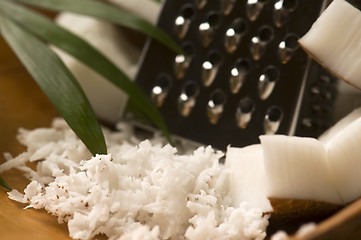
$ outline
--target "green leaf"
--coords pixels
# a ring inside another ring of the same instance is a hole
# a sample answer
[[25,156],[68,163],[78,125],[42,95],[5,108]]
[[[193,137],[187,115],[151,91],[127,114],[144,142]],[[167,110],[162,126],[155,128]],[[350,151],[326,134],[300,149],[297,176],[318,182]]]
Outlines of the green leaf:
[[4,179],[0,176],[0,186],[4,187],[5,188],[10,191],[13,189],[6,183]]
[[46,41],[72,55],[84,63],[104,77],[128,94],[130,100],[136,104],[138,108],[144,112],[148,118],[152,120],[157,127],[162,130],[170,142],[170,135],[164,122],[159,112],[141,89],[110,61],[98,51],[86,42],[72,33],[57,25],[47,18],[31,11],[27,9],[8,2],[0,1],[0,11],[7,15],[23,27],[34,33]]
[[0,13],[0,27],[2,35],[29,72],[69,125],[88,148],[92,154],[106,154],[106,146],[103,134],[97,121],[94,113],[86,97],[78,83],[73,76],[60,59],[47,45],[9,19],[3,14]]
[[164,32],[160,29],[155,27],[148,22],[132,14],[110,5],[99,1],[89,0],[14,0],[22,3],[55,11],[63,11],[76,13],[90,16],[101,19],[124,26],[144,33],[159,41],[170,48],[179,53],[183,51],[176,42],[172,39]]

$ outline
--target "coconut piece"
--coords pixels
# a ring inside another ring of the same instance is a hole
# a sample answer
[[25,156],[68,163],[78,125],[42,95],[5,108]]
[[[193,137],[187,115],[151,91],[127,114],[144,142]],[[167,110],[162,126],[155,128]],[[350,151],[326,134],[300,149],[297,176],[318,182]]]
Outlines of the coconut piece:
[[[103,54],[125,73],[131,79],[133,79],[138,68],[137,64],[140,56],[140,50],[135,47],[113,24],[102,21],[92,18],[70,13],[62,13],[56,18],[56,22],[61,26],[74,33],[80,36]],[[96,72],[78,60],[61,50],[54,47],[56,52],[76,78],[84,91],[98,117],[103,120],[110,123],[115,123],[121,119],[128,99],[127,95],[122,91]]]
[[325,131],[322,135],[320,135],[318,139],[323,142],[326,143],[328,142],[338,134],[340,133],[341,134],[350,124],[356,120],[361,117],[361,108],[357,108],[352,111],[341,119],[335,124],[330,128]]
[[359,148],[359,144],[361,141],[361,108],[355,110],[341,120],[324,134],[320,136],[320,139],[324,144],[327,150],[327,155],[329,163],[334,175],[335,181],[345,204],[355,200],[361,196],[361,176],[360,172],[361,168],[361,152]]
[[[280,229],[292,233],[301,225],[310,221],[319,221],[329,216],[343,206],[339,204],[330,203],[331,200],[321,201],[314,198],[314,192],[321,190],[332,191],[335,195],[336,201],[341,202],[341,198],[337,195],[338,193],[329,173],[325,159],[325,150],[321,143],[314,139],[272,135],[274,136],[269,136],[260,144],[253,145],[242,148],[235,148],[229,147],[227,150],[225,164],[228,169],[230,178],[229,185],[229,195],[232,199],[233,206],[237,206],[243,202],[247,202],[249,207],[258,207],[266,214],[271,213],[270,218],[270,224],[267,232],[270,234]],[[312,161],[316,162],[314,172],[310,171],[311,180],[307,174],[309,165],[314,168]],[[268,162],[272,167],[265,168],[266,159],[269,161],[274,161],[275,164]],[[275,150],[271,153],[264,151],[265,146]],[[292,145],[298,145],[301,141],[301,147],[295,150]],[[268,195],[273,189],[280,190],[272,195]],[[326,192],[324,198],[318,199],[327,199],[330,193]],[[320,154],[324,162],[318,163]],[[267,154],[275,158],[270,159]],[[291,177],[284,177],[291,173]],[[323,184],[319,185],[319,178]],[[282,194],[283,198],[279,197],[282,190]],[[310,186],[305,186],[302,184],[310,184]],[[285,187],[288,183],[291,187]],[[299,189],[304,190],[299,193]],[[287,149],[283,152],[281,149]],[[279,167],[281,165],[286,168]],[[281,184],[276,186],[273,184]],[[321,173],[326,170],[326,173]]]
[[[123,10],[138,16],[146,20],[154,25],[156,25],[161,8],[162,5],[156,2],[157,1],[141,0],[134,1],[124,0],[107,0],[107,1]],[[141,6],[143,7],[138,7]]]
[[272,208],[267,198],[267,193],[266,189],[267,185],[267,180],[264,166],[262,146],[260,144],[256,144],[242,148],[229,147],[227,150],[225,164],[229,169],[230,173],[229,194],[231,197],[234,206],[239,206],[243,202],[247,202],[249,207],[256,207],[262,209],[263,212],[271,212]]
[[271,136],[260,136],[264,154],[264,164],[268,182],[267,193],[269,197],[284,198],[290,199],[323,201],[336,204],[343,204],[343,201],[337,189],[329,166],[327,160],[327,154],[323,143],[314,138],[300,137],[295,137],[280,135],[275,135]]
[[358,88],[361,88],[361,41],[361,31],[359,26],[361,25],[361,14],[359,10],[346,1],[342,0],[334,0],[321,15],[306,34],[298,41],[301,47],[320,63],[328,69],[335,75],[352,85]]

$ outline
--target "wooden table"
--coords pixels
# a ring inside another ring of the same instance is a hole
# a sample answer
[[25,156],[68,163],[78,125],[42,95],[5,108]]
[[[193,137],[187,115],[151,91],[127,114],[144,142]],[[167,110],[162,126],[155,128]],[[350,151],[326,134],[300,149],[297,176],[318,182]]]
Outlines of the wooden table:
[[[59,116],[57,112],[29,75],[8,46],[4,40],[0,37],[0,162],[5,162],[2,152],[9,152],[15,156],[23,151],[24,147],[19,144],[16,139],[17,131],[19,127],[30,129],[49,126],[51,121],[54,117]],[[27,209],[23,209],[25,205],[17,203],[9,199],[5,190],[1,187],[0,192],[0,239],[7,240],[32,239],[43,240],[61,240],[69,239],[66,224],[58,224],[56,218],[42,210]],[[12,187],[21,190],[27,185],[27,181],[18,171],[10,171],[1,175]]]
[[[0,162],[5,162],[2,152],[9,152],[14,155],[21,153],[25,149],[16,140],[17,131],[19,127],[30,129],[49,126],[52,119],[59,115],[54,108],[14,55],[3,39],[0,38],[0,152]],[[56,218],[48,214],[44,210],[24,209],[25,204],[20,204],[8,199],[5,189],[0,188],[0,238],[6,240],[19,239],[28,240],[64,240],[69,239],[67,228],[65,224],[58,224]],[[357,240],[361,239],[361,202],[360,200],[329,219],[321,223],[315,231],[301,239],[308,240],[326,240],[340,239]],[[13,188],[21,190],[27,185],[28,181],[17,171],[13,170],[2,174],[5,179]]]

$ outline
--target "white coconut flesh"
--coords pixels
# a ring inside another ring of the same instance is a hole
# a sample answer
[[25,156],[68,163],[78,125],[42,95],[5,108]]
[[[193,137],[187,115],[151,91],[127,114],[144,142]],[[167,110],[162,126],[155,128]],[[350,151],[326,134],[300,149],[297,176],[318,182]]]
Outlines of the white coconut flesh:
[[342,199],[337,189],[328,163],[326,150],[323,144],[319,141],[312,138],[294,137],[279,135],[273,136],[261,136],[261,142],[263,147],[264,159],[264,163],[266,171],[268,187],[267,189],[268,196],[273,197],[293,199],[298,199],[323,201],[336,204],[343,204]]
[[355,110],[341,120],[317,139],[313,138],[278,135],[270,135],[260,136],[261,144],[240,148],[228,148],[226,155],[226,165],[230,170],[230,195],[235,206],[244,201],[257,205],[266,213],[273,209],[269,204],[268,198],[304,200],[310,200],[342,205],[348,204],[361,196],[361,152],[358,147],[361,140],[361,108]]
[[356,8],[346,1],[342,0],[334,0],[325,10],[313,25],[309,31],[299,40],[300,45],[312,56],[320,63],[340,78],[346,81],[357,88],[361,88],[361,27],[361,12]]
[[356,199],[361,196],[361,153],[360,149],[361,137],[361,109],[359,108],[350,113],[349,115],[342,119],[339,123],[335,125],[319,138],[323,143],[327,151],[327,156],[329,163],[334,175],[335,181],[343,199],[343,203],[348,203]]
[[267,180],[263,162],[263,157],[262,146],[259,144],[241,148],[228,147],[227,151],[225,164],[228,169],[229,167],[230,177],[230,194],[234,206],[239,206],[240,203],[247,202],[249,207],[256,207],[262,209],[263,212],[271,212],[272,208],[267,198]]

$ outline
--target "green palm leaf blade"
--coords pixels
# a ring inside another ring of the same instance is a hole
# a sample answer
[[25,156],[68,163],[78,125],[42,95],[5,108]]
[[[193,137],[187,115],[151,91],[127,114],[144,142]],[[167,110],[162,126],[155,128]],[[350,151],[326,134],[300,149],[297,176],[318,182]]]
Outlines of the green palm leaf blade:
[[60,59],[48,46],[2,14],[0,16],[0,27],[2,35],[29,72],[68,124],[88,148],[93,155],[97,154],[104,154],[107,152],[104,137],[94,113],[84,93],[76,80]]
[[0,177],[0,186],[1,186],[10,191],[12,190],[10,186],[6,183],[4,179]]
[[48,18],[30,11],[30,10],[5,1],[0,1],[1,11],[10,18],[17,22],[23,27],[34,33],[43,39],[73,56],[97,72],[126,93],[127,93],[131,101],[135,103],[138,108],[145,113],[148,118],[152,120],[155,125],[161,130],[171,143],[170,135],[164,122],[159,112],[141,89],[110,61],[102,54],[85,41],[72,33],[54,23]]
[[13,0],[26,4],[55,11],[63,11],[76,13],[90,16],[101,19],[124,26],[144,33],[159,41],[165,45],[172,49],[176,52],[182,52],[182,51],[178,44],[163,31],[160,29],[155,27],[148,22],[132,14],[110,5],[99,1],[89,0]]

